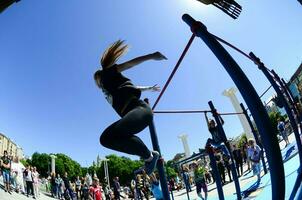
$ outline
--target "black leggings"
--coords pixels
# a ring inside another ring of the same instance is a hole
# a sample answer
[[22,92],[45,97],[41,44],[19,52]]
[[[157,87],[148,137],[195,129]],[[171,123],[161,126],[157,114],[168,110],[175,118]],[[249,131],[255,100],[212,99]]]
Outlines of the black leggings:
[[111,149],[130,154],[134,155],[138,155],[144,159],[150,158],[150,152],[146,146],[140,138],[134,135],[140,132],[144,129],[152,122],[153,118],[152,110],[145,102],[141,100],[136,101],[131,103],[130,107],[130,111],[126,114],[119,120],[111,125],[104,131],[100,137],[100,143],[104,146]]
[[31,181],[26,181],[26,183],[27,195],[31,195],[30,194],[34,196],[33,182]]

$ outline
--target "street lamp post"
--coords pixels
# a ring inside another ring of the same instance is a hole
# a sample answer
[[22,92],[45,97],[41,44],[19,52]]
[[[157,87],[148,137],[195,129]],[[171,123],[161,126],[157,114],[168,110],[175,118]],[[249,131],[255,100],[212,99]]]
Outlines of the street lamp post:
[[110,181],[108,167],[108,163],[109,159],[105,159],[107,158],[100,160],[104,162],[104,168],[105,178],[106,176],[108,186],[110,186]]

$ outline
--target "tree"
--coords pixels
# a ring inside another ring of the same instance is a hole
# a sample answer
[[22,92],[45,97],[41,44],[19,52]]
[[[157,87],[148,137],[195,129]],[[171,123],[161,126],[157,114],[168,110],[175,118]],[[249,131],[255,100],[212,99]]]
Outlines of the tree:
[[21,159],[20,162],[25,166],[31,165],[31,160],[29,159]]
[[50,161],[51,159],[49,155],[45,153],[39,154],[41,153],[35,152],[32,156],[31,161],[31,165],[36,167],[38,172],[39,172],[42,177],[47,177],[49,172]]
[[81,175],[82,174],[81,167],[79,163],[71,159],[71,158],[64,154],[58,153],[60,154],[56,154],[56,170],[57,174],[63,175],[66,171],[68,173],[68,177],[72,180],[76,178],[76,177]]
[[[134,171],[143,166],[144,165],[143,161],[139,161],[137,160],[133,161],[129,158],[125,157],[120,157],[113,154],[105,157],[108,159],[109,159],[108,164],[108,169],[111,180],[115,177],[118,176],[120,179],[120,183],[123,184],[128,184],[133,179],[134,175]],[[98,169],[97,172],[98,176],[103,178],[104,176],[103,169]],[[100,168],[103,168],[103,162],[101,166]],[[98,174],[101,173],[103,174]]]
[[240,148],[247,142],[247,138],[246,134],[242,134],[238,142],[237,147]]
[[177,175],[177,173],[175,169],[169,166],[166,166],[166,172],[168,177],[171,178],[175,178]]
[[[56,154],[56,159],[55,163],[56,170],[56,174],[60,174],[62,176],[66,171],[71,179],[72,180],[76,178],[76,176],[78,176],[82,175],[82,169],[80,165],[80,164],[73,160],[65,154],[59,153],[60,154]],[[50,171],[50,163],[51,159],[49,154],[43,153],[41,154],[37,152],[35,152],[32,156],[31,160],[26,160],[25,164],[29,164],[36,167],[38,171],[42,177],[46,177],[49,175]]]

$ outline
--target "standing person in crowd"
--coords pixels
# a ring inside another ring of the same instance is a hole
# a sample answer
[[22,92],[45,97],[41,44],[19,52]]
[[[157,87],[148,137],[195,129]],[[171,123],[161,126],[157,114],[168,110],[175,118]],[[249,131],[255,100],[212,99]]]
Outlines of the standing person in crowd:
[[175,190],[175,182],[174,178],[170,178],[169,182],[170,188],[171,191]]
[[5,149],[4,154],[1,158],[1,163],[0,161],[1,166],[1,170],[3,178],[4,185],[4,189],[6,193],[7,192],[11,194],[10,182],[11,176],[10,178],[11,168],[11,160],[8,155],[7,151]]
[[12,166],[11,167],[12,171],[16,174],[16,181],[15,179],[16,185],[16,191],[17,193],[21,191],[21,193],[25,194],[25,191],[23,177],[23,172],[25,169],[24,165],[20,162],[19,161],[19,157],[15,157],[14,162],[12,162]]
[[179,191],[181,189],[180,186],[181,185],[179,175],[178,177],[178,173],[175,178],[175,182],[177,191]]
[[24,174],[24,179],[26,183],[27,195],[28,198],[30,194],[31,195],[32,195],[35,200],[35,195],[33,185],[32,167],[31,166],[27,166],[23,174]]
[[290,143],[288,139],[287,133],[285,128],[285,124],[283,120],[280,118],[278,120],[277,128],[279,132],[286,144],[286,146],[290,144]]
[[93,180],[92,185],[89,190],[89,199],[92,200],[102,200],[102,197],[101,188],[99,184],[99,179],[94,177]]
[[73,190],[72,190],[70,182],[68,177],[68,173],[66,172],[65,171],[63,178],[62,178],[64,183],[65,189],[64,193],[66,197],[67,196],[68,196],[72,198],[73,196]]
[[39,185],[39,174],[36,169],[36,167],[33,167],[32,175],[33,181],[33,185],[35,197],[39,197],[40,196]]
[[252,162],[252,166],[254,174],[255,176],[256,174],[259,182],[261,178],[261,176],[260,178],[261,168],[260,160],[262,152],[261,148],[255,143],[254,139],[249,139],[248,144],[249,142],[250,150],[250,161]]
[[120,192],[121,190],[119,181],[119,177],[115,177],[113,180],[113,188],[114,196],[115,200],[120,200]]
[[57,193],[58,187],[56,183],[56,176],[54,172],[52,172],[51,175],[50,179],[51,189],[52,197],[57,198]]
[[91,175],[87,172],[86,174],[85,181],[88,186],[91,186],[92,184],[92,179]]
[[136,196],[138,199],[142,199],[143,197],[143,192],[142,194],[143,186],[143,182],[141,174],[137,174],[136,177]]
[[[205,112],[205,117],[208,127],[208,129],[212,136],[212,138],[209,138],[207,141],[206,146],[209,145],[213,146],[216,148],[221,149],[221,150],[225,155],[230,156],[230,154],[228,148],[225,146],[229,144],[228,143],[224,144],[224,140],[222,136],[222,134],[217,125],[213,119],[209,120],[207,116],[207,112]],[[224,123],[224,121],[220,115],[218,115],[221,125],[225,124]]]
[[147,174],[151,174],[154,170],[159,157],[159,153],[155,151],[150,151],[140,138],[135,135],[145,129],[153,120],[153,114],[151,108],[144,101],[140,100],[141,92],[146,90],[159,91],[159,87],[155,86],[157,85],[145,87],[134,86],[131,81],[131,80],[122,75],[123,72],[143,62],[150,60],[163,60],[167,58],[158,52],[138,57],[120,64],[116,64],[119,58],[126,53],[128,46],[124,44],[124,41],[118,40],[106,49],[101,59],[102,69],[95,72],[94,79],[98,87],[102,89],[108,101],[119,115],[120,115],[121,119],[109,126],[102,134],[100,138],[100,143],[104,146],[111,149],[130,154],[139,156],[145,160],[145,169]]
[[192,191],[190,181],[190,176],[188,172],[190,170],[187,168],[185,168],[183,174],[184,177],[183,177],[185,185],[187,191],[190,192]]
[[207,168],[209,167],[205,167],[205,173],[206,183],[209,184],[212,182],[211,174],[209,169]]
[[149,200],[150,196],[150,179],[148,175],[147,175],[145,171],[144,170],[142,175],[143,185],[143,189],[142,191],[146,199]]
[[[193,166],[194,172],[194,178],[196,186],[196,190],[198,197],[199,197],[203,200],[207,200],[208,192],[205,176],[205,173],[206,171],[204,167],[200,166],[195,162],[194,162],[192,166]],[[204,198],[203,195],[201,193],[201,189],[202,189],[204,193]]]
[[245,142],[244,144],[244,148],[243,148],[245,156],[246,156],[246,163],[248,167],[248,169],[246,170],[250,171],[251,169],[251,163],[249,157],[250,157],[249,153],[250,155],[250,145],[249,147],[248,142]]
[[233,155],[236,165],[236,170],[239,177],[243,175],[243,156],[242,158],[241,150],[236,147],[236,145],[233,145]]
[[[106,200],[110,200],[110,185],[108,185],[106,177],[104,180],[104,184],[102,185],[104,185],[103,189],[105,198]],[[132,187],[131,188],[132,190]]]
[[57,187],[56,192],[56,197],[60,199],[64,198],[63,197],[64,191],[64,183],[61,177],[60,178],[60,174],[57,174],[57,178],[55,179],[56,185],[56,189]]
[[89,198],[89,187],[86,181],[84,181],[82,188],[82,195],[81,199],[84,200],[88,200]]
[[222,157],[218,154],[217,156],[216,154],[217,164],[218,172],[219,172],[221,179],[223,185],[226,184],[225,177],[225,168],[224,163]]
[[216,180],[215,181],[215,176],[214,176],[212,168],[209,170],[209,172],[213,180],[213,184],[214,184]]
[[300,103],[298,101],[297,103],[296,101],[295,106],[297,110],[298,114],[297,118],[298,116],[298,120],[299,122],[302,121],[302,107]]
[[222,154],[224,164],[226,169],[227,169],[228,177],[229,177],[229,181],[232,182],[233,181],[231,177],[231,173],[230,158],[229,157],[223,154],[223,156]]
[[81,196],[81,184],[82,186],[81,181],[78,175],[77,178],[75,182],[76,190],[75,189],[77,198],[80,198]]
[[151,188],[152,193],[155,199],[158,200],[164,200],[162,192],[159,181],[157,179],[155,174],[153,172],[150,176]]

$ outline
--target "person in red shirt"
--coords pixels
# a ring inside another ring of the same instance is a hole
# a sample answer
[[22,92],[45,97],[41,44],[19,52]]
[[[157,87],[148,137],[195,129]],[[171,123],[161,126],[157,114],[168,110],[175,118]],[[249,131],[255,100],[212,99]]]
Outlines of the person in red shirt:
[[94,178],[93,181],[92,185],[89,190],[89,199],[92,200],[102,200],[101,187],[99,185],[99,180],[98,178]]

